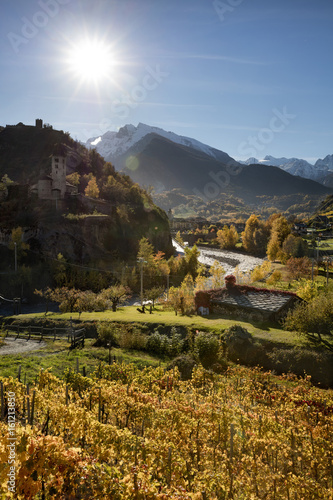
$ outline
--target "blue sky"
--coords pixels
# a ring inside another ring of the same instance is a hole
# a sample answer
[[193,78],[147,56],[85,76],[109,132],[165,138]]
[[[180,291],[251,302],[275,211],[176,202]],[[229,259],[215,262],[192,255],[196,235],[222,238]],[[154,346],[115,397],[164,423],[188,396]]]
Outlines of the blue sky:
[[[226,152],[235,158],[262,157],[266,155],[296,157],[314,160],[333,153],[332,93],[333,71],[333,5],[331,0],[73,0],[3,0],[1,7],[0,32],[0,124],[32,123],[39,117],[56,128],[70,132],[73,137],[83,141],[129,123],[136,125],[141,122],[192,137]],[[114,64],[96,80],[85,79],[72,69],[73,50],[89,41],[105,46]]]

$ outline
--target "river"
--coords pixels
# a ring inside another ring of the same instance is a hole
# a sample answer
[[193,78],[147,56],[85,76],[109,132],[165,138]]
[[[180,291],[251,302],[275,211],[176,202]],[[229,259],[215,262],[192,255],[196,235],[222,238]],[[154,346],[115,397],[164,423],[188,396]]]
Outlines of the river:
[[[236,266],[240,272],[245,273],[252,271],[257,265],[261,265],[263,263],[264,259],[226,250],[210,249],[203,249],[202,247],[198,247],[200,254],[198,261],[211,267],[216,260],[220,262],[227,274],[231,274],[235,272]],[[173,245],[178,253],[182,254],[184,251],[182,247],[173,239]]]

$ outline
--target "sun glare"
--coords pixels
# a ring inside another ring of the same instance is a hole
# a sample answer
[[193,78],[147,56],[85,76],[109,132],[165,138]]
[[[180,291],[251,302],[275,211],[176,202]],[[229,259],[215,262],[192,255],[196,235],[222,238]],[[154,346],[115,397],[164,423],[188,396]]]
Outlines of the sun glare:
[[111,77],[111,73],[114,62],[111,50],[104,42],[93,40],[85,40],[81,42],[78,42],[70,48],[69,52],[68,61],[69,68],[75,77],[80,79],[81,81],[89,83],[90,82],[99,83],[108,77]]

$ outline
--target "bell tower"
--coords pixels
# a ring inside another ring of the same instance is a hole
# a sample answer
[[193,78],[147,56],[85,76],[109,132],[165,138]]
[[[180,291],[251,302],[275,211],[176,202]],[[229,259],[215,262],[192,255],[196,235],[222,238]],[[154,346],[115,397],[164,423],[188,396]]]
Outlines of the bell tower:
[[61,200],[65,197],[66,187],[66,172],[67,168],[66,161],[66,157],[61,155],[52,155],[52,174],[51,172],[52,179],[52,190],[58,190],[58,196]]

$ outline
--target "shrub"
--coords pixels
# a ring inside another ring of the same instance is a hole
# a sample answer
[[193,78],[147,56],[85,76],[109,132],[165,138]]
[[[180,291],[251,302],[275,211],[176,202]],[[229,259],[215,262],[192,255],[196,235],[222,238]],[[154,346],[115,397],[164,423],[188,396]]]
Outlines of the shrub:
[[121,348],[128,349],[145,350],[147,342],[147,335],[145,335],[139,327],[134,327],[131,325],[121,325],[117,336],[118,344]]
[[274,285],[278,282],[281,281],[282,275],[281,271],[277,270],[274,270],[270,277],[266,280],[266,283],[270,285]]
[[101,344],[106,346],[109,342],[113,346],[118,346],[118,339],[119,329],[121,328],[118,324],[106,322],[99,322],[98,326],[97,327],[98,339]]
[[333,355],[327,352],[321,352],[305,349],[275,349],[270,353],[268,353],[272,368],[279,374],[291,372],[299,376],[310,375],[313,382],[318,383],[326,387],[332,387],[333,383]]
[[177,367],[180,373],[182,381],[183,380],[189,380],[192,378],[192,374],[193,370],[196,365],[196,361],[190,356],[186,355],[182,355],[177,357],[168,365],[168,369],[173,369],[171,368]]
[[223,340],[227,349],[229,358],[235,361],[239,360],[245,362],[246,362],[247,354],[248,350],[253,346],[253,340],[252,336],[246,329],[239,325],[233,325],[225,332],[223,336]]
[[197,355],[200,361],[205,368],[211,368],[213,364],[218,362],[220,351],[220,342],[217,336],[212,334],[208,334],[201,332],[196,336],[194,346],[196,355]]
[[226,359],[221,357],[219,357],[218,362],[213,364],[211,368],[215,373],[221,374],[226,372],[229,367],[229,365]]
[[149,336],[146,344],[146,348],[148,352],[155,354],[161,354],[162,352],[162,347],[164,340],[164,336],[162,335],[157,331],[154,332],[154,333]]
[[67,368],[65,371],[64,376],[65,383],[71,386],[75,391],[80,391],[80,390],[84,391],[90,388],[93,384],[92,380],[90,378],[82,376],[80,373],[76,373],[72,371],[73,370]]
[[177,331],[176,327],[171,327],[171,337],[161,334],[156,330],[153,334],[149,336],[147,340],[146,347],[147,351],[159,355],[165,355],[170,357],[174,357],[180,354],[184,346],[184,342],[181,336]]

